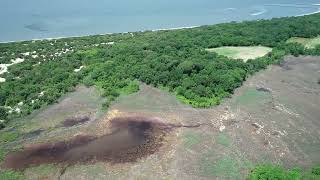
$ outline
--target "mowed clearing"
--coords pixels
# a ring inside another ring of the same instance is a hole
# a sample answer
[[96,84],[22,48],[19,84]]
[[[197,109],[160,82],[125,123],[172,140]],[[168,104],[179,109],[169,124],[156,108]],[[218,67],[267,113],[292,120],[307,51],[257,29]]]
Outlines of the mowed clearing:
[[205,49],[210,52],[214,52],[220,55],[225,56],[229,58],[236,59],[241,59],[245,62],[250,59],[256,59],[256,58],[265,56],[267,54],[272,51],[272,48],[261,46],[240,47],[238,47],[230,46],[227,46],[223,47],[215,48]]
[[320,36],[313,38],[308,38],[294,37],[290,38],[287,42],[288,43],[299,43],[306,47],[307,48],[314,48],[318,45],[320,45]]

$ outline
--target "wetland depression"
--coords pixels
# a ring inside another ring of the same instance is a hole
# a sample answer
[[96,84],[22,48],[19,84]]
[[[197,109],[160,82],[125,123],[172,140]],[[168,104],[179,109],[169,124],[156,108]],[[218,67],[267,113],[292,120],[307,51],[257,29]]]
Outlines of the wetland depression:
[[100,161],[107,162],[112,164],[119,163],[135,162],[139,159],[145,157],[154,153],[162,146],[164,138],[170,130],[176,127],[171,124],[167,124],[157,119],[142,117],[120,117],[109,120],[110,133],[98,137],[85,135],[79,135],[65,141],[63,141],[33,145],[26,147],[21,151],[8,154],[3,163],[3,167],[9,169],[22,170],[26,168],[43,164],[61,164],[67,166],[73,165],[78,163],[82,164],[94,163]]

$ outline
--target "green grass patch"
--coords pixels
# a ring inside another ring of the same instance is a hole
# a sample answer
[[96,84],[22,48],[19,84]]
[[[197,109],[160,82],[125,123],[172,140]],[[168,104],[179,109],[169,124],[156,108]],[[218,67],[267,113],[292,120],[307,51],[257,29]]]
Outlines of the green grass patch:
[[246,105],[244,106],[253,105],[257,105],[266,101],[271,98],[271,97],[270,93],[262,91],[259,91],[255,89],[251,88],[250,88],[246,90],[245,90],[242,95],[241,95],[235,98],[237,99],[235,100],[237,105]]
[[185,147],[190,149],[191,148],[196,145],[201,143],[202,139],[201,135],[200,134],[192,133],[185,133],[183,136],[183,140]]
[[195,100],[189,99],[181,95],[176,95],[177,99],[182,102],[186,104],[190,105],[195,108],[204,108],[209,107],[211,106],[220,104],[220,101],[218,97],[207,98],[205,97],[199,97]]
[[265,56],[267,54],[272,51],[272,48],[260,46],[241,47],[227,46],[223,47],[207,49],[206,50],[210,52],[214,52],[220,55],[225,56],[229,58],[236,59],[241,59],[245,61],[245,62],[250,59],[256,59],[256,58]]
[[8,153],[8,150],[2,147],[0,147],[0,165],[5,158]]
[[23,173],[15,171],[9,170],[7,171],[1,171],[0,174],[0,179],[3,180],[24,180],[25,178],[23,174]]
[[139,91],[139,85],[140,85],[139,81],[135,80],[136,81],[130,81],[127,86],[124,87],[120,89],[120,94],[127,95],[134,93]]
[[49,165],[41,165],[36,167],[32,167],[25,170],[25,176],[29,177],[27,178],[30,179],[41,179],[41,177],[52,177],[56,174],[59,174],[60,169],[56,166],[52,164],[47,164]]
[[19,136],[19,133],[11,131],[10,132],[6,131],[4,132],[0,132],[0,144],[2,144],[12,142],[16,140]]
[[227,156],[225,156],[221,158],[214,162],[211,161],[207,159],[203,160],[203,161],[201,164],[202,167],[201,168],[204,175],[214,177],[219,177],[225,179],[239,179],[240,177],[240,171],[239,166],[236,160],[231,157]]
[[7,151],[5,149],[1,148],[0,149],[0,165],[1,163],[4,159],[7,153]]
[[88,58],[92,58],[96,56],[99,52],[99,49],[95,48],[91,48],[93,49],[83,50],[81,50],[77,52],[79,54],[84,56]]
[[223,133],[220,133],[216,138],[217,143],[227,147],[231,145],[231,139],[228,137],[229,136]]
[[320,36],[313,38],[305,38],[297,37],[293,37],[287,40],[287,43],[297,43],[301,44],[307,48],[314,48],[318,45],[320,45]]
[[301,174],[301,170],[296,168],[291,170],[285,170],[283,167],[275,165],[259,165],[252,170],[248,178],[246,179],[251,180],[300,180],[302,175]]

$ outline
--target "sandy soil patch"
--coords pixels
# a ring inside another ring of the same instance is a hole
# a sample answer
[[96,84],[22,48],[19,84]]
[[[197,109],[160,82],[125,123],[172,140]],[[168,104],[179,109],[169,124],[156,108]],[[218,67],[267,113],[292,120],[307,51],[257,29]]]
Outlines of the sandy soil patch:
[[[24,62],[24,59],[22,58],[17,58],[10,61],[13,63],[9,64],[0,64],[0,75],[1,75],[8,72],[8,67],[13,65],[16,64]],[[3,82],[7,81],[4,79],[6,78],[1,78],[0,76],[0,83]]]

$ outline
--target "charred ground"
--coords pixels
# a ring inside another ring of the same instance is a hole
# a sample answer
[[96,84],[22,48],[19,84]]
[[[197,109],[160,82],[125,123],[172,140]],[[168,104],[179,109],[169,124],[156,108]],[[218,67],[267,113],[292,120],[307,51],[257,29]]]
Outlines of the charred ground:
[[102,136],[97,137],[86,135],[79,135],[71,139],[64,141],[34,145],[26,148],[22,151],[11,153],[6,157],[3,167],[11,169],[20,170],[32,166],[37,166],[43,164],[47,164],[58,163],[68,165],[72,165],[78,163],[91,163],[99,161],[104,161],[112,163],[121,163],[134,162],[143,157],[145,157],[157,151],[163,143],[163,138],[172,128],[177,127],[146,117],[123,117],[119,118],[115,118],[110,121],[111,132]]

